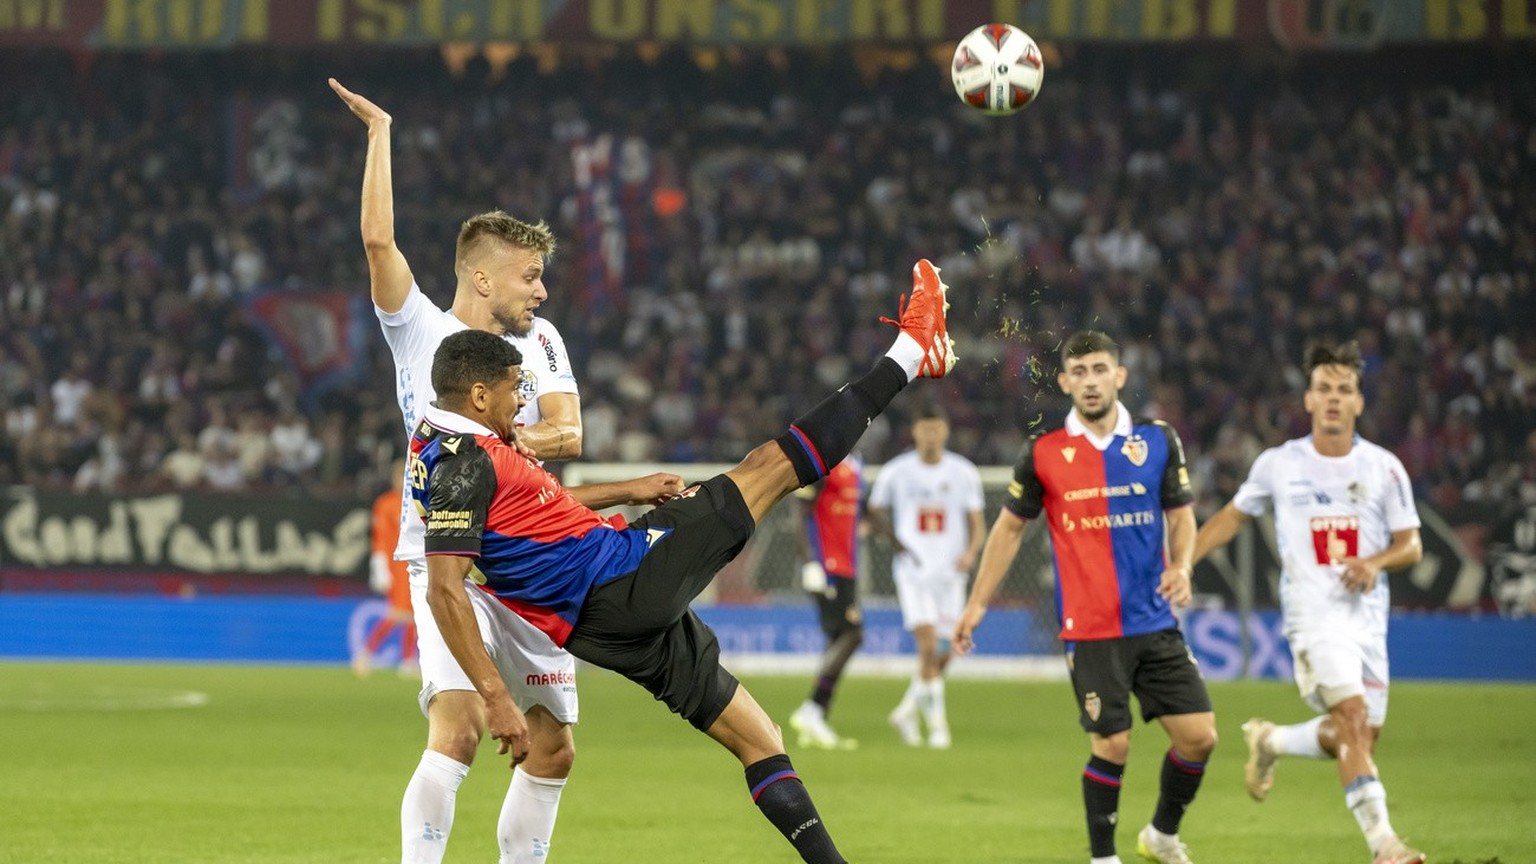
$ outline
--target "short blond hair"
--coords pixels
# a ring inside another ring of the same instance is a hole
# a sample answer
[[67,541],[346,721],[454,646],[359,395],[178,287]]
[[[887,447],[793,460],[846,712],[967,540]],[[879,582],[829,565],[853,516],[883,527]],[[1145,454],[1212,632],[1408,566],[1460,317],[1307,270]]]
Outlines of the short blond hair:
[[521,221],[501,210],[495,210],[470,217],[462,224],[456,244],[455,263],[456,270],[463,266],[468,256],[487,240],[497,240],[514,247],[538,252],[547,258],[553,253],[556,245],[555,237],[547,224],[543,220],[532,224]]

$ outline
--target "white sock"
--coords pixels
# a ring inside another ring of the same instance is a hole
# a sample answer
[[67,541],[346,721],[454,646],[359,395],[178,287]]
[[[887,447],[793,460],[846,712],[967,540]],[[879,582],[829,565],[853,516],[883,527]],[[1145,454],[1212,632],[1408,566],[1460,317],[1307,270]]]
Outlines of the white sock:
[[1117,855],[1112,856],[1100,858],[1096,857],[1091,859],[1090,864],[1123,864]]
[[456,792],[469,770],[469,766],[436,751],[426,750],[408,784],[402,802],[401,819],[403,864],[439,864],[443,859],[447,842],[454,820]]
[[926,353],[922,347],[913,337],[903,331],[898,333],[895,342],[885,355],[897,363],[907,375],[909,382],[916,379],[919,367]]
[[566,782],[565,778],[543,778],[532,776],[518,768],[513,770],[513,777],[498,820],[499,864],[543,864],[549,854],[561,793]]
[[1270,749],[1277,754],[1320,759],[1329,758],[1318,741],[1318,731],[1327,715],[1318,715],[1308,721],[1297,724],[1274,727],[1268,739]]
[[1354,780],[1346,790],[1346,803],[1355,817],[1370,850],[1374,853],[1381,843],[1395,835],[1389,821],[1384,787],[1376,777],[1364,776]]
[[924,707],[925,719],[932,725],[946,722],[946,715],[945,685],[943,677],[937,677],[926,682],[926,701]]
[[895,709],[895,713],[909,713],[922,704],[922,698],[925,691],[924,683],[918,674],[914,674],[905,693]]

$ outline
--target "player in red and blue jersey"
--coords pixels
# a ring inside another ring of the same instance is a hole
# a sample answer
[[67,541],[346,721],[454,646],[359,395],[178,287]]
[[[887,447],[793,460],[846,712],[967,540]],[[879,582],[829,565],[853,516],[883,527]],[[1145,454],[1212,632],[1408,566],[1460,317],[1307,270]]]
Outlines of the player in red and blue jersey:
[[[581,502],[610,499],[585,493],[580,500],[515,446],[521,356],[510,343],[482,331],[468,330],[445,337],[434,358],[431,379],[437,397],[413,443],[412,492],[425,507],[428,604],[450,650],[483,699],[487,729],[517,761],[528,751],[527,722],[510,695],[508,680],[521,681],[519,670],[500,663],[499,616],[522,616],[579,659],[623,674],[731,751],[743,764],[748,789],[763,814],[810,864],[843,864],[843,860],[785,752],[778,728],[740,683],[719,664],[719,642],[688,605],[743,548],[758,523],[778,501],[796,489],[817,482],[849,454],[869,424],[913,378],[944,376],[955,360],[945,321],[945,287],[931,263],[921,260],[913,270],[913,292],[903,303],[895,343],[868,373],[832,393],[777,438],[756,448],[737,467],[683,491],[632,523],[600,516]],[[644,498],[667,489],[639,481],[621,490],[623,499]],[[466,577],[482,589],[465,592]]]
[[1101,332],[1076,333],[1063,345],[1059,385],[1074,404],[1063,428],[1038,435],[1021,450],[1007,500],[987,539],[976,580],[955,636],[955,647],[964,654],[994,592],[1019,549],[1024,524],[1044,514],[1048,520],[1056,574],[1056,605],[1071,678],[1079,701],[1081,726],[1089,733],[1092,753],[1082,779],[1093,863],[1118,862],[1114,840],[1119,794],[1133,723],[1129,696],[1135,693],[1144,722],[1158,718],[1172,741],[1161,772],[1161,793],[1154,817],[1137,837],[1142,856],[1167,864],[1189,862],[1188,850],[1178,837],[1180,821],[1199,788],[1205,763],[1216,742],[1215,720],[1206,687],[1171,608],[1188,603],[1196,526],[1192,507],[1193,495],[1179,437],[1169,424],[1133,418],[1117,397],[1127,378],[1114,341]]
[[838,734],[827,722],[831,702],[846,665],[863,641],[862,617],[857,601],[857,551],[863,481],[863,461],[852,454],[837,465],[820,484],[797,491],[805,528],[800,534],[802,555],[807,559],[802,567],[802,587],[814,598],[826,643],[811,696],[789,718],[789,726],[798,733],[800,746],[827,749],[850,749],[857,743]]

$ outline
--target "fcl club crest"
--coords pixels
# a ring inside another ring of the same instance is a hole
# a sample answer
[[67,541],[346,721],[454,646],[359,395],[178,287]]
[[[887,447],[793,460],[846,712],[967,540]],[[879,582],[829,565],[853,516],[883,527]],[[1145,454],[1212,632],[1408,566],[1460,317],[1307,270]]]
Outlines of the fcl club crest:
[[1121,449],[1121,453],[1135,466],[1139,467],[1145,464],[1148,456],[1148,446],[1145,440],[1139,435],[1132,435],[1126,439],[1125,443]]
[[1101,702],[1100,698],[1096,692],[1089,692],[1085,698],[1084,703],[1084,710],[1090,720],[1095,722],[1099,719],[1101,712]]

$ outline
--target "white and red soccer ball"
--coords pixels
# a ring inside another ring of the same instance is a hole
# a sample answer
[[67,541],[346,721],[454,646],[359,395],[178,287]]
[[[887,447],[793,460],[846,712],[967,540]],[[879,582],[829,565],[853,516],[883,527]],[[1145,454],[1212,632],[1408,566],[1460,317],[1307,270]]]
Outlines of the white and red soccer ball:
[[1009,115],[1029,105],[1037,94],[1043,81],[1043,62],[1039,47],[1027,33],[1010,24],[990,23],[976,28],[958,42],[952,64],[952,82],[959,97],[967,104],[989,115]]

